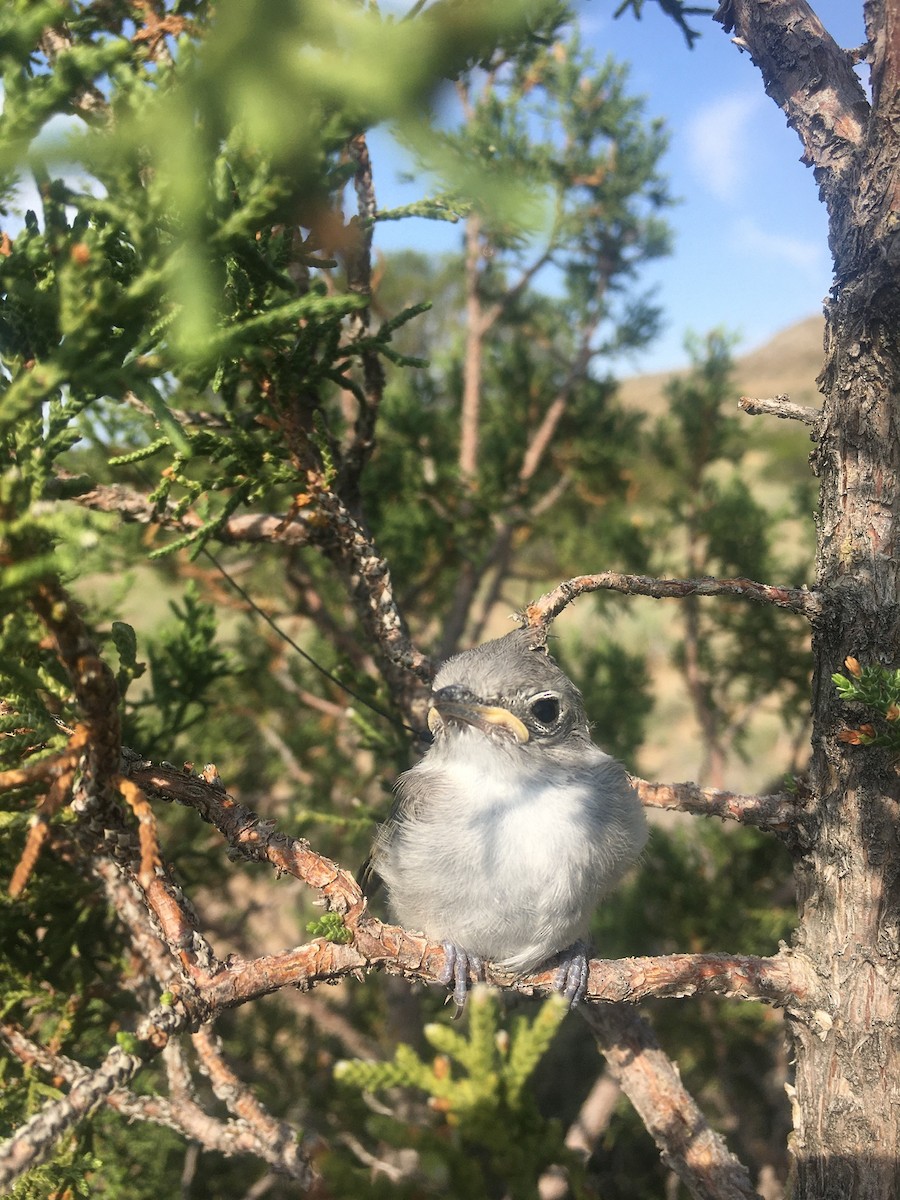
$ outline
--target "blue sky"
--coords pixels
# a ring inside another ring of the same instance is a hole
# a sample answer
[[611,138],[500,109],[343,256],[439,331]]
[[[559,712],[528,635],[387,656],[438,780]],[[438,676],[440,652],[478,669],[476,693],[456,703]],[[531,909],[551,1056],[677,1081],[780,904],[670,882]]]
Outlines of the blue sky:
[[[765,94],[756,67],[708,15],[691,18],[702,34],[690,51],[678,27],[660,11],[654,0],[645,0],[640,22],[630,12],[613,19],[619,0],[574,0],[580,34],[600,61],[608,55],[631,66],[630,92],[645,97],[647,116],[664,118],[671,140],[662,165],[678,203],[666,213],[674,234],[674,255],[646,267],[639,285],[653,289],[666,321],[662,334],[641,354],[615,365],[618,374],[672,369],[685,363],[684,334],[720,326],[740,336],[739,350],[761,344],[781,328],[818,312],[831,283],[825,216],[811,170],[800,162],[801,146],[779,109]],[[398,176],[411,166],[383,129],[370,134],[378,204],[385,209],[408,203],[428,192],[426,179],[404,185]],[[460,247],[461,227],[422,219],[380,224],[376,230],[376,248],[387,251],[408,247],[439,253]],[[841,46],[850,47],[863,43],[862,0],[811,0],[821,20]],[[384,0],[385,7],[407,8],[410,0]],[[31,184],[23,188],[23,203],[30,202]]]
[[[641,283],[655,289],[667,323],[661,336],[636,359],[618,366],[620,373],[671,369],[685,363],[684,333],[722,326],[740,335],[742,350],[762,343],[781,328],[820,311],[831,279],[825,215],[811,170],[800,162],[801,144],[774,103],[765,95],[757,69],[708,16],[692,18],[703,34],[690,52],[678,27],[648,0],[640,22],[629,13],[614,21],[618,0],[587,0],[576,8],[582,36],[600,60],[608,54],[631,64],[631,92],[646,97],[647,115],[664,117],[672,139],[662,166],[680,203],[667,213],[675,238],[675,254],[646,268]],[[460,228],[421,220],[379,225],[375,243],[386,251],[406,244],[439,252],[460,245]],[[424,188],[397,184],[399,161],[385,133],[376,130],[371,139],[378,203],[385,208],[412,201]],[[864,42],[861,0],[812,0],[815,11],[838,43],[848,48]]]

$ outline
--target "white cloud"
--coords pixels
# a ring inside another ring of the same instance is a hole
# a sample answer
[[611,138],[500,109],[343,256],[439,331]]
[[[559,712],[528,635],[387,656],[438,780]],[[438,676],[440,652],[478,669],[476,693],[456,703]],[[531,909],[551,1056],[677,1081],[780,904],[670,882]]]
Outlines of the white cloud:
[[686,129],[689,162],[699,179],[718,200],[733,201],[738,198],[742,185],[748,173],[750,125],[756,114],[763,108],[766,98],[761,92],[741,92],[729,94],[703,106],[688,122]]
[[743,218],[734,226],[741,252],[748,255],[757,255],[770,259],[776,259],[783,264],[813,276],[821,273],[825,259],[826,248],[817,240],[803,238],[762,228],[754,220]]

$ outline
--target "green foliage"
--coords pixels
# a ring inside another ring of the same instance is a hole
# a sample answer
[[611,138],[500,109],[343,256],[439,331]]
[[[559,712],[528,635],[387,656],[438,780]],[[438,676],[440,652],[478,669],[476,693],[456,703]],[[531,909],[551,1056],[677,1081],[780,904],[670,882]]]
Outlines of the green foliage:
[[[489,1198],[501,1185],[511,1197],[531,1197],[541,1171],[555,1162],[575,1168],[572,1154],[565,1148],[560,1124],[541,1118],[528,1083],[565,1017],[566,1005],[558,995],[544,1001],[532,1019],[521,1014],[513,1019],[508,1030],[502,1026],[496,994],[485,988],[475,988],[467,1001],[468,1036],[447,1024],[427,1024],[422,1032],[436,1056],[429,1060],[420,1057],[410,1045],[399,1044],[391,1062],[341,1061],[334,1068],[341,1085],[362,1092],[384,1092],[398,1087],[415,1089],[429,1098],[411,1138],[420,1158],[420,1175],[409,1194],[428,1195],[446,1194]],[[402,1130],[393,1118],[383,1116],[370,1123],[370,1131],[390,1143],[410,1144],[410,1130]],[[371,1195],[360,1178],[358,1195]]]
[[[128,743],[143,748],[145,753],[163,756],[178,738],[204,717],[206,706],[214,687],[231,673],[232,668],[217,642],[217,613],[212,605],[201,601],[196,584],[188,583],[182,603],[168,602],[174,619],[161,628],[148,647],[149,688],[146,694],[130,703],[126,710],[125,736]],[[120,622],[113,629],[113,638],[119,657],[119,678],[125,681],[143,675],[145,664],[136,662],[137,643],[133,631],[123,635]]]
[[329,912],[324,914],[320,919],[307,923],[307,932],[313,937],[322,937],[331,942],[341,944],[349,944],[353,939],[353,934],[345,925],[341,914]]
[[[743,577],[759,580],[802,578],[809,566],[798,546],[794,563],[779,551],[779,523],[787,513],[765,507],[748,480],[749,434],[736,416],[724,406],[733,400],[731,338],[715,330],[704,339],[689,340],[693,370],[667,384],[669,407],[650,432],[651,472],[644,481],[645,502],[662,515],[655,519],[655,542],[664,552],[667,571],[681,555],[686,577]],[[678,665],[685,670],[687,690],[706,741],[707,766],[733,750],[743,751],[755,709],[766,698],[777,697],[780,720],[786,729],[798,729],[807,718],[808,648],[800,625],[771,607],[723,600],[712,606],[689,596],[679,608],[678,619],[684,631],[677,653]]]
[[[688,946],[698,952],[713,952],[725,946],[736,954],[773,954],[780,940],[788,937],[796,917],[785,885],[791,874],[788,854],[758,831],[704,822],[670,829],[654,828],[640,869],[634,872],[621,891],[600,909],[592,930],[596,945],[605,958],[627,953],[650,954],[676,953]],[[661,888],[648,887],[650,878],[665,881]]]
[[589,644],[581,637],[575,635],[553,650],[566,672],[579,687],[592,722],[592,737],[609,753],[627,763],[632,762],[645,737],[646,727],[654,702],[650,677],[643,654],[630,652],[613,640],[607,643]]
[[[38,196],[0,255],[0,763],[32,766],[62,748],[79,717],[72,683],[29,605],[40,583],[58,576],[82,603],[86,631],[114,665],[126,744],[148,758],[218,760],[229,791],[346,865],[359,861],[411,746],[358,623],[358,572],[340,561],[323,497],[340,502],[388,561],[402,607],[421,641],[457,643],[456,612],[478,636],[509,589],[585,569],[584,558],[642,570],[650,541],[636,521],[637,464],[649,459],[638,417],[622,412],[608,371],[617,353],[646,343],[659,316],[636,286],[641,265],[667,250],[662,126],[647,120],[621,66],[591,62],[558,3],[439,0],[403,19],[348,0],[226,0],[168,5],[166,37],[153,33],[146,4],[11,1],[0,14],[0,202],[11,211],[16,174],[31,175]],[[320,1025],[279,997],[228,1016],[220,1030],[248,1082],[268,1107],[320,1141],[332,1195],[529,1195],[547,1163],[568,1164],[576,1193],[583,1183],[541,1098],[558,1059],[559,1002],[503,1021],[493,996],[473,994],[467,1031],[427,1024],[428,1059],[414,1049],[418,1024],[372,982],[319,1008]],[[50,814],[52,837],[21,897],[0,896],[0,1010],[36,1040],[89,1065],[100,1061],[147,999],[125,935],[86,865],[78,813]],[[755,844],[714,830],[693,840],[655,836],[642,879],[599,915],[598,945],[623,949],[769,948],[786,923],[771,864]],[[652,473],[672,489],[654,497],[690,526],[711,567],[764,575],[772,561],[768,517],[721,464],[743,444],[720,410],[728,358],[715,344],[694,390],[673,394],[673,424],[659,433]],[[346,941],[346,927],[255,867],[229,865],[220,840],[188,809],[154,805],[165,857],[209,924],[218,952],[251,958],[303,935]],[[100,1194],[137,1200],[189,1190],[225,1197],[249,1193],[260,1166],[207,1153],[192,1185],[179,1135],[104,1111],[59,1147],[57,1159],[18,1184],[17,1196]],[[607,748],[630,759],[638,748],[650,698],[645,666],[617,641],[573,640],[562,649]],[[373,212],[353,156],[359,132],[389,119],[434,177],[433,193],[402,211]],[[776,632],[738,610],[719,618],[704,669],[753,677],[742,694],[750,702],[788,670]],[[367,239],[375,222],[410,215],[465,222],[477,261],[398,254],[366,278]],[[765,1043],[751,1017],[738,1034],[705,1011],[721,1054],[710,1059],[699,1020],[678,1035],[691,1072],[722,1077]],[[463,480],[459,457],[471,300],[492,322],[482,341],[477,469]],[[0,880],[11,878],[46,783],[28,782],[2,795]],[[43,1073],[0,1063],[0,1121],[12,1130],[57,1092]],[[356,1145],[418,1158],[396,1186],[359,1168]],[[634,1182],[641,1143],[619,1118],[603,1151]],[[596,1064],[580,1045],[556,1111],[572,1118]],[[276,517],[274,544],[232,546],[236,518]],[[350,1063],[331,1076],[343,1037],[377,1046],[389,1061]],[[449,78],[469,100],[469,116],[455,125],[437,99]],[[148,1065],[137,1089],[164,1093],[163,1072]],[[702,482],[692,510],[683,492],[692,472]],[[368,461],[366,420],[377,417],[374,457]],[[352,184],[362,197],[352,217],[343,212]],[[278,536],[292,522],[306,533],[297,543]],[[724,1121],[733,1111],[713,1088]]]
[[895,725],[900,717],[900,671],[887,669],[878,664],[863,666],[854,658],[848,657],[844,662],[849,674],[833,673],[832,679],[841,700],[846,703],[862,705],[869,709],[877,723],[877,727],[869,723],[843,730],[839,735],[840,739],[852,745],[887,747],[892,753],[900,753],[900,734]]
[[[434,298],[441,320],[408,332],[402,349],[430,358],[428,370],[388,378],[378,449],[362,485],[364,505],[405,597],[439,619],[460,608],[459,579],[497,576],[492,595],[506,582],[512,560],[542,576],[575,571],[584,553],[583,527],[590,527],[592,556],[636,570],[646,564],[646,553],[629,505],[630,467],[637,453],[639,419],[620,410],[606,372],[617,354],[646,344],[658,327],[658,312],[632,285],[640,266],[668,250],[668,232],[661,215],[669,201],[658,163],[667,142],[660,123],[646,120],[641,102],[629,94],[627,73],[620,65],[594,62],[575,36],[549,43],[534,42],[511,58],[494,57],[482,81],[461,80],[465,112],[459,123],[414,149],[425,167],[454,182],[438,192],[439,202],[467,213],[467,256],[436,262],[408,255],[388,263],[381,293]],[[534,195],[544,195],[547,216],[537,233],[493,204],[491,189],[471,190],[464,162],[503,178],[518,171]],[[479,392],[476,477],[460,488],[461,412],[473,388]],[[443,646],[454,649],[460,631]],[[427,331],[427,344],[412,339]]]

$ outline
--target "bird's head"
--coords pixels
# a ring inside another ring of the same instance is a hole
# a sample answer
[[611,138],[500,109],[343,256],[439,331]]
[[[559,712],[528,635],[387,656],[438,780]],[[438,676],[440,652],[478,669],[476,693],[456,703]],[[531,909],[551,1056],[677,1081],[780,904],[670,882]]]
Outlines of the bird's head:
[[511,744],[555,746],[574,734],[589,735],[581,694],[547,652],[543,637],[530,630],[521,629],[450,658],[440,669],[435,678],[428,719],[430,729],[437,739],[462,728],[474,728],[491,738]]

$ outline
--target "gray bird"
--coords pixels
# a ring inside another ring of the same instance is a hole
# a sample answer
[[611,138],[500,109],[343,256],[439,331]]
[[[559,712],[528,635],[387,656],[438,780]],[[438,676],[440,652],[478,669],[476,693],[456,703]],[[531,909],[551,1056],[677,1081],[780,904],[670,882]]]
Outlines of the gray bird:
[[555,986],[573,1006],[583,998],[587,984],[587,949],[582,941],[599,898],[611,889],[640,854],[648,835],[643,810],[622,766],[592,743],[581,694],[545,650],[543,632],[521,629],[449,659],[435,676],[428,722],[435,739],[422,760],[398,779],[394,808],[377,835],[368,867],[386,883],[390,909],[397,922],[443,944],[447,956],[443,982],[452,984],[458,1010],[464,1006],[469,975],[482,979],[484,960],[517,973],[528,973],[559,954]]

